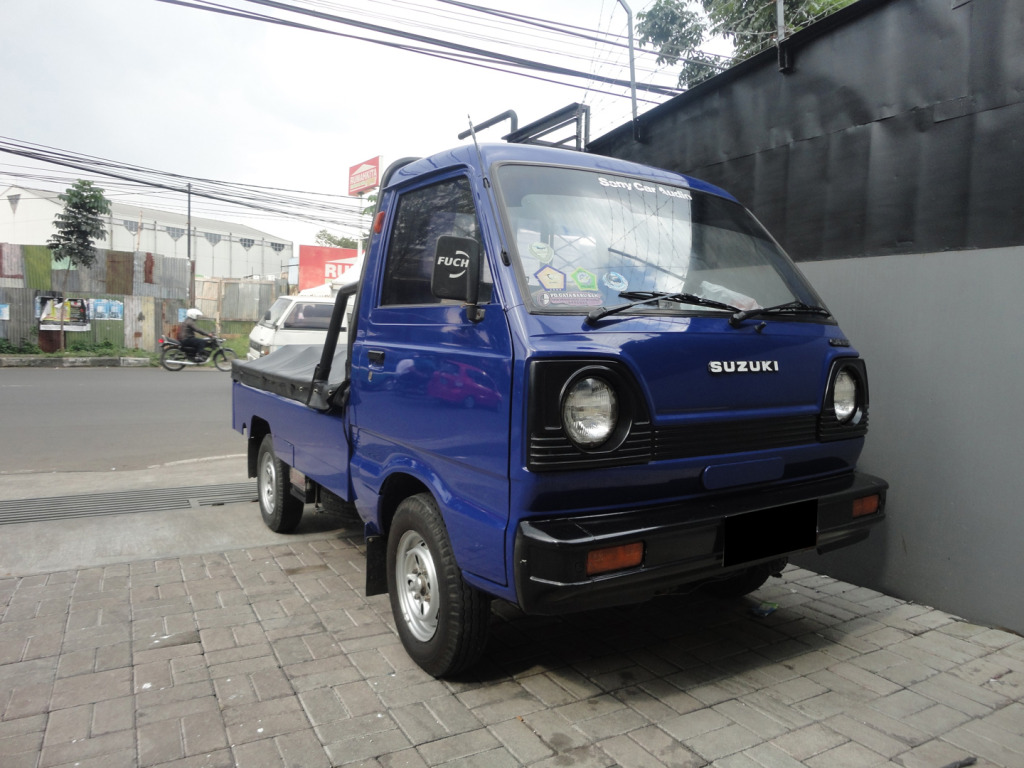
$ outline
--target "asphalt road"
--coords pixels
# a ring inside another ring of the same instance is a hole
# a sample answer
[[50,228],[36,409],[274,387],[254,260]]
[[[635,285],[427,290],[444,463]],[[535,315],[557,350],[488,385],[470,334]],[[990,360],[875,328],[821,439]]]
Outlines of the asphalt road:
[[79,472],[137,470],[175,462],[242,454],[245,450],[243,437],[231,428],[231,375],[209,367],[172,373],[159,368],[0,368],[0,475],[42,472]]

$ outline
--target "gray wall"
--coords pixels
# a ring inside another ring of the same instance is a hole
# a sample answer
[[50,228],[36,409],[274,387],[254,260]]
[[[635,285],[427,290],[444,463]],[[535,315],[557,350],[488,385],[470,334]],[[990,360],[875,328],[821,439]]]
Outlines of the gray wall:
[[1024,465],[1024,333],[1024,247],[890,256],[800,264],[868,364],[872,423],[860,466],[891,481],[887,521],[866,543],[827,555],[802,558],[802,565],[904,598],[931,605],[974,621],[1024,633]]

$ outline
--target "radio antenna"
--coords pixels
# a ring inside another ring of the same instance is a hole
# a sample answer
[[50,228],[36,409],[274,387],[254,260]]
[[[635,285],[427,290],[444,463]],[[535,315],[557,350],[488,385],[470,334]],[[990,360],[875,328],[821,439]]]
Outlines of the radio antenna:
[[502,263],[506,266],[510,266],[510,259],[507,248],[504,242],[504,231],[501,225],[491,183],[488,177],[480,147],[478,142],[475,128],[471,116],[467,114],[467,118],[469,125],[469,129],[468,133],[472,138],[479,163],[484,186],[487,191],[487,195],[491,209],[492,216],[499,233],[501,233],[501,257]]

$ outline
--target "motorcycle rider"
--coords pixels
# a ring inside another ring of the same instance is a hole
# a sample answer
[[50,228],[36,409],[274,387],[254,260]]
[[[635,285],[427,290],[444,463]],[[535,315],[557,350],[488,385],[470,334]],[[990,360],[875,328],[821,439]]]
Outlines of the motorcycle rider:
[[196,321],[204,315],[198,308],[189,308],[186,313],[186,318],[180,329],[179,338],[182,347],[190,358],[201,362],[205,357],[206,350],[210,342],[197,338],[197,334],[211,339],[213,335],[198,328]]

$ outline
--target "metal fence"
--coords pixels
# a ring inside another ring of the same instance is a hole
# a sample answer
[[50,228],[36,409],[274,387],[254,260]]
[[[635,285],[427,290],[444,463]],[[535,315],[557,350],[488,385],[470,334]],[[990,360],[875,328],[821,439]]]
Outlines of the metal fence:
[[[39,307],[41,298],[59,295],[89,299],[93,306],[114,307],[113,311],[92,314],[88,330],[67,334],[67,342],[109,343],[117,347],[155,351],[159,335],[175,335],[189,305],[192,285],[192,265],[187,259],[148,253],[99,250],[94,264],[86,269],[67,269],[65,265],[54,263],[49,249],[44,246],[0,244],[0,338],[15,348],[31,343],[46,347],[47,333],[39,331]],[[202,278],[195,280],[195,304],[204,314],[207,324],[223,334],[246,334],[279,296],[289,291],[285,280],[252,280],[233,278]]]

